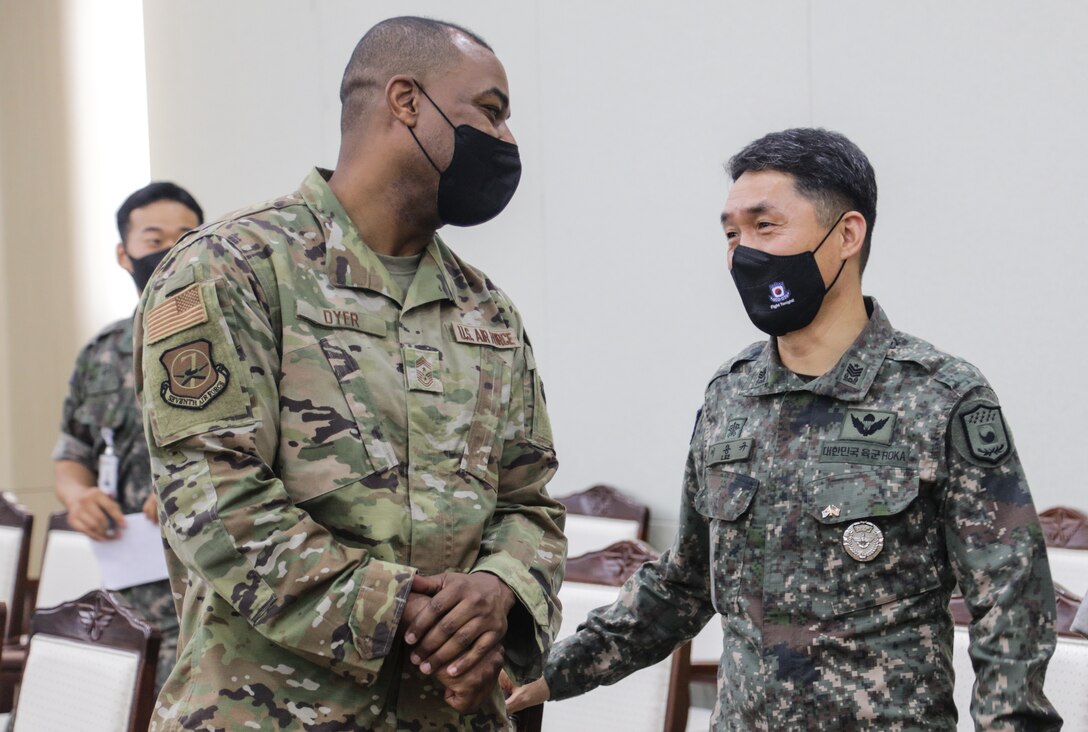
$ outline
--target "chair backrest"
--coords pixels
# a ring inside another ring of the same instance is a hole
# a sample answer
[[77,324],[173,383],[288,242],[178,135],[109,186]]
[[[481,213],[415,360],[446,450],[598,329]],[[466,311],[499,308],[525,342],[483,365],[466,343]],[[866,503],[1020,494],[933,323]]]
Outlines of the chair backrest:
[[[659,732],[670,728],[669,681],[674,661],[666,659],[658,663],[636,672],[614,685],[600,687],[588,694],[560,702],[546,704],[542,725],[543,731],[564,732],[581,729]],[[624,581],[643,563],[656,558],[657,554],[650,546],[638,541],[621,541],[601,550],[568,561],[566,579],[559,592],[563,608],[563,620],[558,639],[572,635],[591,610],[614,602]]]
[[568,541],[568,557],[574,557],[610,546],[616,542],[628,539],[646,540],[648,536],[650,508],[631,499],[614,487],[601,484],[593,486],[581,492],[556,498],[567,508],[567,518],[565,531]]
[[1085,593],[1088,589],[1088,516],[1078,510],[1067,507],[1055,507],[1040,513],[1039,518],[1046,542],[1049,561],[1054,582],[1063,586],[1075,593]]
[[8,624],[0,623],[0,644],[4,641],[16,642],[22,632],[22,620],[25,601],[30,543],[33,524],[33,515],[18,503],[14,495],[10,493],[0,493],[0,600],[8,606]]
[[36,607],[52,607],[80,597],[90,591],[101,587],[101,576],[98,562],[94,554],[90,538],[74,530],[68,525],[66,511],[51,514],[42,563]]
[[154,699],[155,667],[160,641],[159,632],[118,603],[109,592],[95,590],[74,601],[51,608],[38,609],[32,618],[30,644],[14,718],[13,732],[78,729],[82,732],[142,732],[148,728]]

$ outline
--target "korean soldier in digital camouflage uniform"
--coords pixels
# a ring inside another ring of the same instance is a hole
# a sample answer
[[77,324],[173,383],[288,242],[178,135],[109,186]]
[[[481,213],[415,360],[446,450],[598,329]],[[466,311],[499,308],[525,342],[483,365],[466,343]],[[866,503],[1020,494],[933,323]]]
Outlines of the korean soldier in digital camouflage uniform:
[[955,730],[950,595],[958,581],[972,616],[970,653],[977,673],[971,711],[979,730],[1055,730],[1062,722],[1042,692],[1045,669],[1055,645],[1055,602],[1042,536],[1024,475],[996,395],[976,368],[896,329],[874,299],[861,296],[861,281],[876,212],[876,178],[865,155],[843,136],[822,130],[796,129],[765,136],[729,161],[733,184],[723,215],[730,269],[749,317],[771,340],[752,345],[724,364],[711,381],[690,444],[677,539],[659,561],[645,565],[628,581],[615,605],[592,613],[576,634],[553,648],[542,680],[516,691],[511,710],[544,698],[563,699],[618,680],[663,658],[717,615],[725,634],[712,727],[718,730]]
[[510,728],[497,678],[501,666],[522,679],[538,676],[560,618],[556,595],[563,569],[562,507],[544,489],[557,466],[539,375],[520,316],[504,293],[450,250],[434,232],[442,224],[473,225],[499,214],[514,193],[521,172],[517,148],[508,127],[509,97],[504,69],[484,41],[457,26],[416,18],[397,18],[377,24],[360,40],[344,75],[341,151],[336,171],[313,170],[296,192],[205,227],[184,240],[165,262],[141,302],[142,379],[138,380],[181,624],[179,662],[156,703],[153,730],[497,730]]
[[[133,372],[133,318],[124,318],[104,328],[79,354],[64,404],[60,435],[53,454],[56,494],[68,512],[69,525],[95,540],[107,541],[126,529],[124,515],[142,512],[151,520],[157,521],[157,510],[141,413],[135,399]],[[141,293],[154,269],[182,234],[202,223],[202,209],[188,192],[172,183],[155,182],[131,194],[116,213],[121,242],[116,247],[117,263],[132,275]],[[178,622],[168,581],[164,580],[120,590],[119,594],[163,634],[156,679],[160,688],[175,662]],[[100,475],[100,465],[109,475]]]

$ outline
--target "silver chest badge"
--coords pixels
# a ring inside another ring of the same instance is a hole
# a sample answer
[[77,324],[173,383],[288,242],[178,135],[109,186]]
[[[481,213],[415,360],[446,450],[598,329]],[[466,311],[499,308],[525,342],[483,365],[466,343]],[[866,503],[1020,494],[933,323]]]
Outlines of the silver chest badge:
[[857,561],[868,562],[875,558],[883,548],[884,540],[881,530],[875,524],[865,521],[858,521],[847,527],[843,534],[842,544],[848,555]]

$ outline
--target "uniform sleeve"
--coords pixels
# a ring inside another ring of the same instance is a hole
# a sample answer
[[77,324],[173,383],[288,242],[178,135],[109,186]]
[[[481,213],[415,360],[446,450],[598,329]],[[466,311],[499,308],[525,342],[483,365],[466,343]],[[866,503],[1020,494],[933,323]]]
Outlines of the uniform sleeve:
[[673,545],[656,561],[645,564],[625,583],[616,602],[610,606],[592,611],[575,634],[557,643],[545,666],[544,676],[554,701],[585,693],[600,685],[611,685],[638,670],[658,662],[700,631],[714,614],[710,596],[709,537],[708,520],[694,508],[700,480],[697,464],[697,447],[702,441],[701,418],[697,423],[685,471],[679,528]]
[[51,456],[54,461],[67,460],[81,464],[93,473],[97,473],[97,466],[94,457],[94,448],[95,438],[89,425],[78,418],[80,408],[85,400],[82,378],[84,361],[87,355],[85,351],[80,354],[69,381],[68,391],[63,402],[60,432]]
[[280,350],[274,285],[271,265],[258,255],[251,261],[222,239],[208,235],[176,247],[145,294],[137,316],[136,361],[137,393],[142,405],[164,537],[189,572],[199,576],[269,641],[364,684],[373,681],[393,643],[414,572],[410,568],[371,558],[365,549],[340,544],[305,511],[294,505],[273,469],[278,442]]
[[563,578],[566,552],[566,539],[563,533],[565,507],[549,496],[545,486],[558,468],[542,386],[530,345],[526,342],[515,361],[510,400],[510,427],[505,435],[499,467],[497,503],[490,522],[484,529],[479,556],[471,571],[485,571],[495,574],[509,586],[517,598],[504,642],[508,671],[518,683],[541,676],[543,660],[561,623],[561,614],[557,594]]
[[1062,721],[1043,693],[1045,668],[1055,648],[1055,598],[1043,538],[1024,473],[995,395],[988,388],[975,388],[952,411],[948,438],[948,489],[944,514],[948,555],[972,617],[969,650],[976,676],[971,709],[977,728],[989,730],[1058,730]]

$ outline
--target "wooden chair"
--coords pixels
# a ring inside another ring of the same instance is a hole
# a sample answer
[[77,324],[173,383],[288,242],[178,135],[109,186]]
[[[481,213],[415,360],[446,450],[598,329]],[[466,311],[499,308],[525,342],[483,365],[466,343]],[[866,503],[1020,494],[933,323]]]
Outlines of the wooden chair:
[[[0,600],[7,605],[7,623],[0,622],[0,644],[13,648],[19,645],[23,624],[23,611],[26,604],[27,572],[33,523],[33,515],[18,503],[13,494],[3,492],[0,496]],[[15,689],[21,674],[21,666],[13,650],[4,654],[9,660],[0,659],[0,713],[11,712]]]
[[[640,730],[683,730],[687,709],[671,698],[669,678],[673,672],[682,672],[682,651],[676,651],[672,658],[636,672],[614,685],[600,687],[584,696],[548,704],[540,728],[546,732],[566,732],[577,729],[618,730],[633,732]],[[623,582],[645,562],[656,559],[658,555],[648,544],[634,540],[627,540],[568,560],[566,579],[559,593],[564,609],[564,619],[557,640],[573,634],[591,609],[613,603]],[[532,730],[530,726],[522,726],[519,718],[519,730]]]
[[648,507],[631,499],[615,488],[607,485],[599,484],[578,493],[556,498],[567,508],[566,534],[568,541],[568,557],[574,557],[610,546],[616,542],[629,539],[647,541],[650,515]]
[[[716,698],[717,675],[724,642],[720,616],[715,614],[699,634],[679,650],[675,656],[673,673],[670,679],[670,703],[685,710],[685,722],[675,730],[685,729],[694,732],[705,732],[710,726],[712,709],[691,707],[691,683],[708,684],[712,686]],[[680,719],[678,712],[675,718]]]
[[[1082,599],[1060,586],[1055,586],[1056,602],[1058,610],[1056,625],[1058,637],[1055,652],[1048,666],[1044,684],[1044,693],[1063,717],[1066,729],[1088,730],[1088,696],[1084,692],[1084,679],[1088,674],[1088,640],[1069,628]],[[953,666],[955,674],[954,699],[959,715],[958,732],[974,732],[974,726],[970,713],[970,704],[975,676],[973,666],[968,652],[970,615],[961,597],[954,597],[950,606],[955,624],[953,655]]]
[[1048,557],[1054,582],[1063,586],[1075,593],[1084,593],[1088,588],[1088,516],[1078,510],[1066,507],[1055,507],[1042,512],[1039,517],[1047,547]]
[[155,665],[160,643],[160,633],[131,612],[106,591],[95,590],[76,600],[51,608],[38,609],[32,618],[29,650],[14,720],[13,732],[36,732],[49,729],[77,729],[83,732],[144,732],[149,727],[154,700]]

